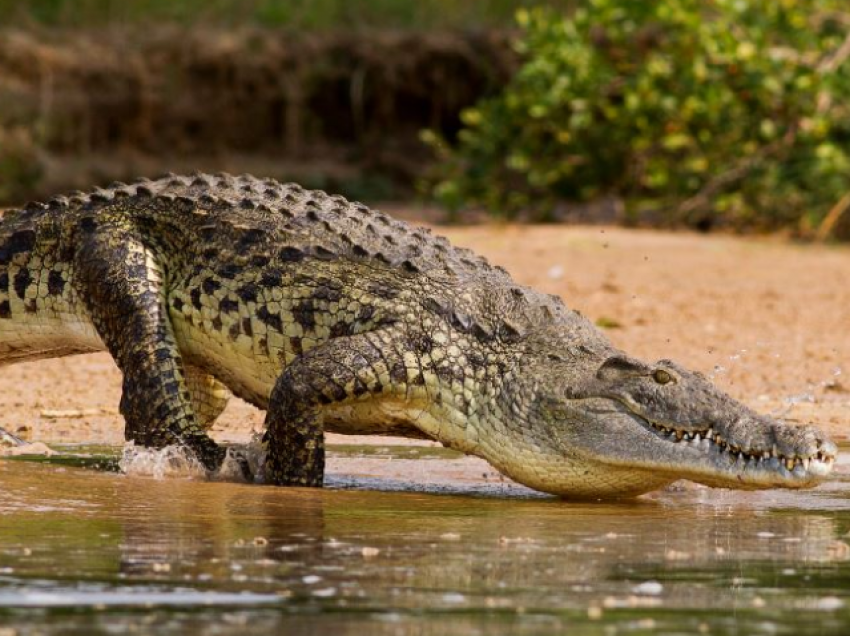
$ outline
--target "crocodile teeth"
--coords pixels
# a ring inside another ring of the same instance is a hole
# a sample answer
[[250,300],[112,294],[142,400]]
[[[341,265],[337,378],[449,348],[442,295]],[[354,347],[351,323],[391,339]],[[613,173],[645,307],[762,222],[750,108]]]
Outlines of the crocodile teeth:
[[[778,447],[774,444],[770,450],[758,451],[746,451],[725,440],[711,428],[703,432],[687,432],[666,427],[653,421],[652,425],[663,437],[672,442],[686,441],[692,446],[700,446],[703,441],[707,444],[713,443],[717,445],[720,451],[728,453],[733,461],[745,465],[751,464],[755,467],[774,470],[780,466],[784,466],[789,472],[793,472],[799,462],[807,472],[814,460],[826,463],[827,466],[831,466],[835,459],[820,451],[812,458],[789,458],[780,454]],[[766,464],[770,461],[774,462],[771,467]]]

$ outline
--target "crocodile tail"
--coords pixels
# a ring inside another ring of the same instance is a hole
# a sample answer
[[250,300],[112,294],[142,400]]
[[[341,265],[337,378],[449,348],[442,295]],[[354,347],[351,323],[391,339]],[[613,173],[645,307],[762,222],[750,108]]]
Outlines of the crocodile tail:
[[28,443],[5,430],[0,427],[0,447],[17,447],[26,445]]

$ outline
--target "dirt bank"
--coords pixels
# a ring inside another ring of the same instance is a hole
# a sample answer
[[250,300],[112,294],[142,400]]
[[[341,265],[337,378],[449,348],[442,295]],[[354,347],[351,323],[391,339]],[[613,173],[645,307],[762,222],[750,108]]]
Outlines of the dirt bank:
[[[600,228],[484,226],[442,229],[455,243],[468,246],[509,269],[519,281],[562,296],[566,302],[606,327],[613,342],[629,352],[648,359],[670,357],[713,376],[722,386],[762,411],[784,413],[791,420],[818,422],[843,439],[850,433],[850,367],[850,333],[847,328],[850,309],[850,249],[794,245],[778,241]],[[92,355],[6,367],[0,377],[0,425],[14,431],[28,427],[27,437],[46,442],[121,442],[121,423],[117,410],[120,391],[120,375],[107,355]],[[215,429],[218,438],[243,441],[248,431],[261,426],[263,414],[235,399]]]
[[339,191],[341,186],[356,198],[389,197],[395,185],[409,188],[431,155],[419,138],[421,129],[434,128],[450,135],[458,128],[460,110],[503,86],[517,64],[507,32],[372,32],[306,33],[254,28],[224,29],[162,25],[154,29],[25,30],[0,28],[0,165],[0,203],[15,204],[65,189],[172,170],[191,169],[249,171],[282,178],[295,178]]

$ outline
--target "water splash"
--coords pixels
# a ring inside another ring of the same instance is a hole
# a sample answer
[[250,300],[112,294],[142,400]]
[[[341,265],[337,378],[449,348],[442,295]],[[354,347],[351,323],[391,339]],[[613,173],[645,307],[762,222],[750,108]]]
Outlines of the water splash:
[[727,372],[727,368],[719,364],[716,364],[708,375],[709,380],[714,381],[720,376]]
[[130,476],[143,476],[163,479],[168,477],[205,478],[206,471],[199,461],[188,453],[184,447],[174,445],[165,447],[161,449],[154,449],[137,446],[132,442],[127,442],[124,446],[118,465],[121,471]]
[[[818,402],[825,392],[841,386],[840,378],[843,374],[843,369],[839,366],[835,366],[827,378],[818,382],[808,382],[802,392],[780,397],[782,405],[770,413],[773,417],[781,419],[788,415],[797,404],[813,404]],[[717,363],[707,375],[711,381],[719,381],[724,379],[736,366],[747,366],[750,351],[743,347],[727,357],[727,366]],[[783,356],[778,352],[771,352],[772,344],[765,341],[759,341],[754,344],[757,350],[767,350],[771,357],[778,360]]]
[[263,466],[265,462],[266,451],[262,441],[262,434],[257,433],[247,444],[236,444],[229,446],[222,466],[213,473],[209,473],[200,462],[183,447],[175,445],[154,449],[137,446],[132,442],[125,443],[118,465],[122,472],[130,476],[141,476],[159,479],[171,478],[208,479],[213,481],[245,483],[247,480],[242,466],[247,466],[252,477],[252,483],[264,483]]
[[840,385],[839,377],[844,373],[840,365],[833,368],[829,378],[815,383],[809,382],[804,392],[797,394],[786,396],[782,399],[783,405],[770,414],[779,419],[787,417],[796,405],[805,403],[812,404],[818,403],[819,399],[823,398],[825,392]]
[[721,376],[725,376],[728,374],[732,367],[746,365],[745,359],[748,354],[748,349],[741,349],[728,356],[728,367],[721,364],[716,364],[708,375],[708,378],[712,381],[717,381]]
[[264,474],[264,467],[266,455],[266,448],[262,441],[263,433],[254,433],[250,441],[245,444],[234,444],[228,447],[225,459],[220,469],[210,476],[213,481],[246,482],[247,480],[242,466],[247,466],[252,477],[251,482],[260,484],[265,483]]

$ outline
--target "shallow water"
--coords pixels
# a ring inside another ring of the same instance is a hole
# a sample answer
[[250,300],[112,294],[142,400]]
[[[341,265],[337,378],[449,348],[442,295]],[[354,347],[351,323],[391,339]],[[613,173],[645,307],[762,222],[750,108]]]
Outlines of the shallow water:
[[292,634],[620,634],[761,634],[848,633],[850,614],[850,483],[836,480],[813,491],[746,493],[688,487],[664,491],[626,504],[566,503],[503,481],[473,460],[435,449],[335,447],[330,463],[329,489],[303,490],[174,478],[158,479],[125,476],[116,472],[120,449],[73,449],[49,460],[0,460],[0,634],[239,634],[269,632]]

